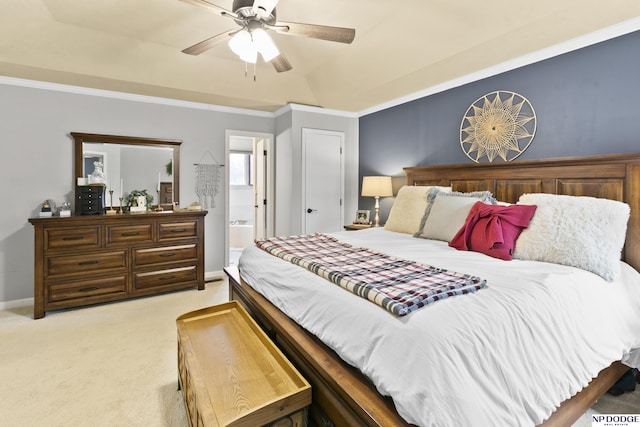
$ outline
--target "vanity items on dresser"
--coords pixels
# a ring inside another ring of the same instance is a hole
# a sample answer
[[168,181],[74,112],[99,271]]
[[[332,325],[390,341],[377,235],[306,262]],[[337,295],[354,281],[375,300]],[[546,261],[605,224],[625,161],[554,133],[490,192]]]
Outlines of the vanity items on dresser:
[[79,215],[103,214],[105,205],[105,185],[78,185],[76,188],[75,215]]

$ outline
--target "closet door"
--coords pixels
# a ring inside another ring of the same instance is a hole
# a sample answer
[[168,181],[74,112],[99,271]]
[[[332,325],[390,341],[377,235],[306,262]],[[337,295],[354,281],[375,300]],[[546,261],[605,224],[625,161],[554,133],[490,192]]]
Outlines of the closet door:
[[303,159],[302,172],[303,181],[302,186],[303,191],[302,198],[302,229],[304,234],[319,232],[333,232],[342,230],[344,214],[342,204],[344,189],[344,167],[343,160],[344,132],[331,131],[302,128],[302,155]]

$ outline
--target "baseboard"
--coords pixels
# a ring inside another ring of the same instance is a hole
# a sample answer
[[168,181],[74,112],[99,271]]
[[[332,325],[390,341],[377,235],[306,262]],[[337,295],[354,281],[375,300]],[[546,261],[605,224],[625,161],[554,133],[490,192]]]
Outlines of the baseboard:
[[225,276],[224,272],[221,270],[219,271],[207,272],[206,271],[204,275],[205,277],[205,282],[211,282],[221,280],[223,280]]
[[33,306],[34,302],[34,298],[23,298],[25,299],[20,299],[8,301],[0,301],[0,310],[6,310],[21,307],[29,306]]
[[[21,307],[29,306],[33,306],[34,302],[34,298],[33,297],[27,298],[7,301],[0,301],[0,310],[6,310]],[[221,280],[223,280],[225,276],[223,270],[218,270],[220,271],[205,272],[205,282],[211,282]]]

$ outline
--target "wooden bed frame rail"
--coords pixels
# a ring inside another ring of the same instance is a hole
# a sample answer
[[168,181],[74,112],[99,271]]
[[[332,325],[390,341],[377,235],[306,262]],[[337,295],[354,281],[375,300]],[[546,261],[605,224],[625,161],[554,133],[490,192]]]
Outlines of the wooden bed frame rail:
[[380,395],[372,384],[356,369],[343,362],[336,353],[311,334],[290,319],[276,307],[242,280],[236,267],[228,267],[224,269],[229,279],[230,299],[238,300],[249,313],[297,368],[312,386],[312,404],[309,410],[311,426],[340,426],[349,427],[368,426],[372,427],[409,426],[397,413],[391,400]]
[[[498,200],[515,203],[523,193],[548,193],[566,195],[601,197],[626,202],[631,206],[631,216],[628,223],[627,238],[623,254],[624,260],[636,269],[640,269],[640,243],[638,239],[640,227],[640,153],[514,162],[495,164],[467,164],[405,168],[408,185],[436,185],[451,186],[454,191],[490,190]],[[398,415],[390,399],[380,395],[366,377],[343,361],[329,348],[294,322],[246,283],[236,268],[226,268],[229,278],[230,298],[238,300],[256,320],[312,385],[312,404],[309,412],[311,425],[326,426],[376,426],[381,427],[409,425]],[[541,427],[569,427],[609,389],[628,368],[617,362],[606,368],[583,390],[563,403]]]

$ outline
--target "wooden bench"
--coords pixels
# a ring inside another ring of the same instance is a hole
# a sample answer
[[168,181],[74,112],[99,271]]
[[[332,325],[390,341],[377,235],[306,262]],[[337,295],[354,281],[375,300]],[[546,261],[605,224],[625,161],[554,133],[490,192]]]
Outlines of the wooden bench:
[[259,426],[282,427],[286,426],[305,427],[307,423],[306,407],[311,403],[311,387],[236,300],[226,303],[187,313],[177,318],[178,344],[178,360],[179,382],[191,427],[207,426],[252,427]]

